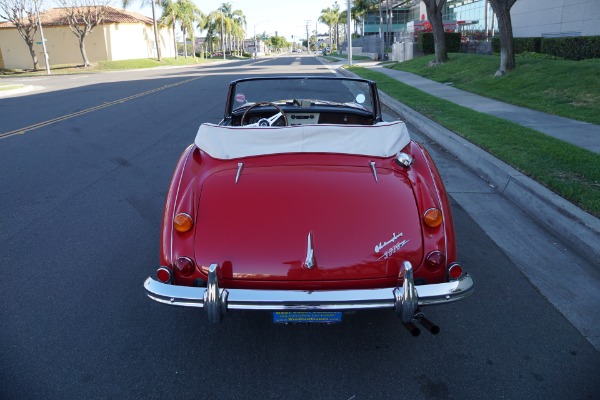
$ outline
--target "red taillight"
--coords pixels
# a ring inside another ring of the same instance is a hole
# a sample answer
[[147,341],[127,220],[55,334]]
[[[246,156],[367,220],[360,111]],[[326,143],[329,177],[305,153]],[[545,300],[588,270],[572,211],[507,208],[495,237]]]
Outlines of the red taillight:
[[168,268],[162,267],[160,267],[157,271],[157,277],[159,281],[165,283],[169,283],[171,279],[171,272]]
[[195,266],[194,261],[187,257],[179,257],[176,262],[175,266],[180,274],[184,276],[187,276],[191,274],[194,270]]
[[446,257],[444,253],[440,251],[431,251],[427,256],[425,260],[426,267],[427,266],[433,270],[438,270],[444,267],[446,262]]
[[451,280],[456,280],[462,276],[464,272],[460,264],[454,263],[449,266],[448,273],[448,275]]

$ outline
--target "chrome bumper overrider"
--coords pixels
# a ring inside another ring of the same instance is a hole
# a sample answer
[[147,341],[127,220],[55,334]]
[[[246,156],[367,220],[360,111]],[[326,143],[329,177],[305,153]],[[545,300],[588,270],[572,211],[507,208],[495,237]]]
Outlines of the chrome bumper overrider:
[[150,277],[145,280],[144,287],[147,295],[155,301],[172,305],[204,308],[210,322],[220,322],[228,310],[261,310],[278,311],[282,310],[309,311],[383,309],[394,309],[403,322],[410,322],[419,306],[443,304],[463,299],[473,293],[474,283],[471,277],[467,274],[455,281],[436,284],[414,286],[412,266],[408,261],[403,263],[405,281],[402,287],[375,289],[308,291],[295,290],[219,289],[217,276],[218,264],[212,264],[209,268],[207,288],[180,286],[162,283]]

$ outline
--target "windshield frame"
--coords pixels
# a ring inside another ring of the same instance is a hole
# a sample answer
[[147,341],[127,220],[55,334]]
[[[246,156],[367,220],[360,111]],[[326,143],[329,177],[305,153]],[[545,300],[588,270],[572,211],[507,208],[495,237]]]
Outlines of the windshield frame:
[[[313,76],[279,76],[277,77],[262,77],[244,78],[232,81],[229,86],[229,90],[226,103],[224,115],[224,121],[230,121],[235,111],[243,107],[236,106],[236,101],[235,97],[237,92],[237,85],[253,81],[266,83],[268,86],[268,81],[280,81],[287,80],[291,81],[310,80],[316,81],[320,80],[327,81],[342,81],[359,83],[364,84],[369,88],[369,93],[365,93],[365,96],[370,96],[369,100],[372,105],[372,110],[362,110],[372,114],[373,121],[382,121],[381,108],[376,84],[372,81],[359,78],[337,77]],[[290,99],[272,99],[272,101],[285,100],[292,100]],[[325,99],[309,99],[312,100],[327,100]]]

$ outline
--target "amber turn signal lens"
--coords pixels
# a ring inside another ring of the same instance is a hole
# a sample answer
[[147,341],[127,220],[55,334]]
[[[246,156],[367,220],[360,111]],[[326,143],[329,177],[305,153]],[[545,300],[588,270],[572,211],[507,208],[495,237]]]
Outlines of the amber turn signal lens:
[[174,228],[179,232],[187,232],[191,230],[193,226],[193,221],[190,215],[189,215],[185,213],[180,213],[175,216],[175,217],[173,221]]
[[436,208],[430,208],[425,212],[423,216],[423,220],[425,224],[426,225],[432,228],[435,228],[441,225],[443,221],[442,211]]

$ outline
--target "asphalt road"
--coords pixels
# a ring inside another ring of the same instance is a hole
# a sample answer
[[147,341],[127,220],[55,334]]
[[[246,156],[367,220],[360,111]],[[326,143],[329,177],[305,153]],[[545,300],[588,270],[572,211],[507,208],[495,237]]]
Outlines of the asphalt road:
[[[142,282],[157,268],[159,229],[166,190],[177,159],[202,122],[217,122],[222,118],[227,82],[241,76],[276,74],[326,74],[331,73],[312,57],[294,56],[200,67],[128,72],[78,77],[51,77],[37,83],[48,88],[31,95],[0,99],[0,398],[5,399],[222,399],[598,399],[600,354],[541,294],[502,250],[496,246],[456,201],[452,201],[462,263],[476,279],[476,292],[471,298],[451,305],[428,309],[427,316],[442,327],[440,335],[412,338],[392,312],[358,313],[333,326],[273,326],[268,315],[260,313],[230,313],[221,325],[209,325],[199,310],[170,307],[153,302],[143,295]],[[486,191],[484,184],[436,147],[429,145],[451,192],[458,179],[464,185]]]

